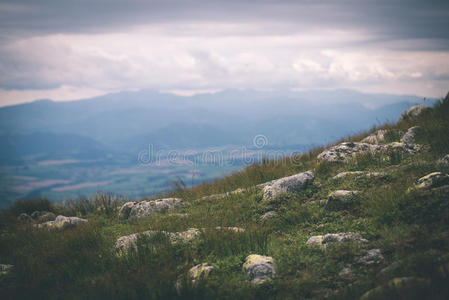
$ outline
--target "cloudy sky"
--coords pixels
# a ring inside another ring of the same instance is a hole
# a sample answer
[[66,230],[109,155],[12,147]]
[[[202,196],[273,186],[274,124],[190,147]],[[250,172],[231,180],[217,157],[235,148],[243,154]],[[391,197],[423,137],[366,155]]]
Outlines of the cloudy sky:
[[0,106],[46,98],[57,100],[79,99],[111,92],[149,88],[186,94],[204,91],[214,91],[227,88],[282,89],[291,90],[349,88],[363,91],[440,97],[449,91],[449,1],[415,0],[160,0],[83,0],[74,1],[43,0],[0,0]]

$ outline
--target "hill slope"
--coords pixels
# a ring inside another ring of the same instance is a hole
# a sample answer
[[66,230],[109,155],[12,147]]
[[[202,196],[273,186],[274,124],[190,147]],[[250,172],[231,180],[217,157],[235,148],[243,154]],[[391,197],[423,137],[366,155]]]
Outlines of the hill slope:
[[[447,299],[449,295],[449,162],[449,94],[444,100],[416,115],[327,147],[315,149],[305,154],[252,165],[242,171],[213,182],[189,188],[179,181],[172,192],[161,196],[180,198],[153,202],[128,203],[119,210],[124,200],[103,195],[67,203],[63,206],[53,205],[44,200],[17,203],[1,215],[0,263],[15,266],[0,277],[1,296],[15,299],[37,297],[45,298],[164,299],[262,299]],[[51,229],[59,223],[48,223],[46,228],[36,228],[37,217],[29,223],[16,221],[20,213],[31,213],[36,210],[52,210],[55,214],[74,215],[87,219],[66,229]],[[370,134],[374,134],[369,140],[378,144],[359,143]]]

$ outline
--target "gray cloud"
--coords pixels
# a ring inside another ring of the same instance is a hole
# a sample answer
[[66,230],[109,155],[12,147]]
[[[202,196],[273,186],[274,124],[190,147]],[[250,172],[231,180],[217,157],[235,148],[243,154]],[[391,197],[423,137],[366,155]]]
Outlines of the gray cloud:
[[233,87],[268,88],[335,88],[346,87],[377,91],[412,92],[423,94],[433,90],[439,93],[449,82],[449,1],[385,0],[223,0],[93,0],[61,1],[8,0],[0,2],[0,98],[20,96],[19,89],[31,98],[35,90],[53,90],[48,95],[57,95],[60,87],[62,92],[80,90],[79,95],[104,91],[147,88],[164,89],[217,89]]
[[28,0],[8,0],[0,3],[0,27],[4,35],[14,30],[15,34],[40,34],[78,32],[98,32],[113,31],[125,27],[145,24],[199,21],[239,22],[280,23],[288,25],[278,27],[278,33],[300,31],[311,28],[337,28],[344,29],[357,27],[367,29],[385,38],[398,38],[411,39],[424,38],[449,39],[449,2],[444,0],[431,1],[403,0],[339,0],[292,1],[288,0],[227,0],[223,1],[213,0],[133,0],[129,1],[109,0],[84,0],[72,1],[44,0],[38,1]]

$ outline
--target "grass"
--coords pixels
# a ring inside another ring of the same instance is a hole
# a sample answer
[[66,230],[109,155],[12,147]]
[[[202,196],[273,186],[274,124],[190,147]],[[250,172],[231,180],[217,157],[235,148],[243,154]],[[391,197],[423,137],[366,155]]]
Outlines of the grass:
[[[429,279],[429,285],[410,288],[401,291],[385,289],[380,299],[447,299],[449,295],[449,195],[442,191],[418,191],[410,189],[418,178],[435,171],[449,173],[449,167],[439,164],[437,160],[449,152],[449,95],[432,109],[415,119],[378,127],[345,140],[358,141],[378,129],[388,129],[387,142],[396,141],[410,126],[420,126],[424,129],[417,142],[426,146],[423,151],[414,155],[392,153],[361,154],[344,164],[317,162],[316,157],[324,148],[318,148],[304,154],[277,160],[265,160],[219,180],[189,188],[181,181],[174,182],[172,191],[160,196],[180,197],[190,204],[179,212],[187,214],[182,217],[175,214],[160,214],[141,220],[118,221],[118,209],[127,199],[105,194],[69,201],[62,205],[56,205],[47,200],[19,201],[0,214],[0,264],[14,264],[14,270],[6,275],[0,275],[0,292],[3,299],[218,299],[321,299],[326,296],[330,299],[357,299],[367,291],[378,286],[385,286],[394,277],[416,277]],[[301,172],[313,169],[316,176],[314,184],[303,191],[289,195],[280,195],[271,202],[263,202],[261,191],[251,187],[260,183]],[[141,239],[138,244],[138,251],[119,256],[114,251],[115,240],[120,236],[148,230],[181,232],[193,227],[202,229],[201,237],[193,243],[172,245],[163,234]],[[45,210],[60,214],[88,218],[89,224],[61,232],[37,229],[33,226],[15,221],[20,213],[31,213],[36,210]],[[268,255],[275,259],[277,275],[273,281],[259,286],[250,285],[242,271],[242,264],[248,254]],[[324,250],[305,244],[309,236],[348,231],[359,233],[369,241],[364,244],[347,243],[330,246]],[[339,189],[356,190],[361,194],[344,208],[329,209],[323,201],[329,193]],[[207,263],[215,267],[208,279],[193,286],[185,276],[190,267],[200,263]],[[385,261],[369,266],[361,266],[354,263],[356,258],[372,248],[380,248]],[[350,176],[337,180],[331,177],[346,171],[360,171],[381,172],[386,176],[376,177]],[[232,191],[238,188],[248,188],[241,193],[230,194],[222,198],[197,199],[208,195]],[[354,275],[347,278],[338,275],[344,267],[351,267]],[[277,211],[277,217],[261,221],[260,216],[269,211]],[[216,226],[244,228],[244,232],[217,230]]]

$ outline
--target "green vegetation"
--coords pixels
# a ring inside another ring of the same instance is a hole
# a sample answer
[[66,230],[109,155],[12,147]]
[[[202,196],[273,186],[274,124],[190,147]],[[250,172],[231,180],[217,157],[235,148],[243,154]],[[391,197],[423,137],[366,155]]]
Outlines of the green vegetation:
[[[14,270],[0,277],[0,294],[3,299],[177,299],[323,299],[358,299],[372,288],[383,287],[373,297],[377,299],[449,299],[449,193],[445,189],[418,190],[412,189],[418,178],[433,172],[449,173],[449,166],[438,161],[449,152],[449,95],[431,109],[414,118],[383,126],[349,139],[356,142],[379,128],[394,132],[386,136],[386,142],[397,141],[408,128],[418,125],[424,129],[416,138],[423,150],[413,155],[390,152],[360,154],[345,163],[317,162],[316,157],[324,148],[315,149],[305,154],[276,161],[265,160],[219,180],[189,188],[182,182],[175,182],[172,192],[160,196],[178,197],[189,203],[179,213],[156,214],[144,219],[119,221],[118,208],[125,200],[108,195],[97,195],[91,198],[68,202],[65,206],[54,205],[44,200],[16,203],[1,214],[0,263],[14,265]],[[294,194],[283,194],[268,202],[263,200],[263,192],[254,185],[313,169],[316,176],[313,185]],[[76,216],[88,219],[88,224],[63,231],[38,229],[28,223],[17,222],[19,213],[30,213],[35,210],[44,210],[68,216]],[[200,238],[191,243],[173,243],[162,233],[138,239],[137,250],[118,256],[114,247],[117,237],[148,230],[178,232],[193,228],[203,229]],[[249,253],[274,257],[277,275],[274,280],[260,285],[252,285],[242,271],[242,266]],[[368,239],[366,243],[349,242],[332,244],[324,249],[305,244],[311,236],[353,231]],[[335,190],[358,190],[357,197],[343,206],[330,209],[323,200]],[[194,285],[183,277],[191,267],[204,262],[214,267],[208,278]],[[380,263],[365,266],[355,263],[356,259],[372,248],[380,249],[384,258]],[[379,172],[382,176],[348,176],[333,180],[336,174],[349,171]],[[416,278],[417,284],[403,284],[404,288],[392,288],[391,280],[400,277]],[[233,191],[238,188],[248,188],[242,192],[215,198],[201,198],[209,195]],[[243,232],[216,229],[219,226],[244,228]],[[278,214],[270,219],[261,219],[261,215],[273,210]],[[338,275],[348,265],[352,271],[350,276]]]

